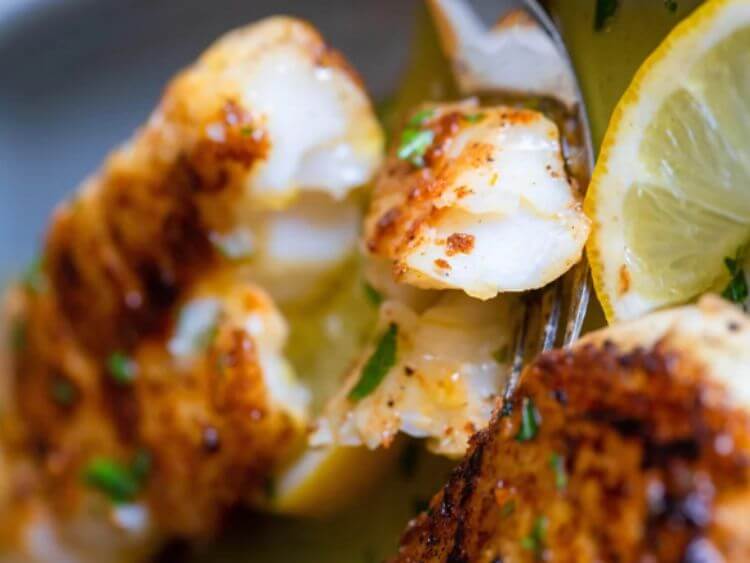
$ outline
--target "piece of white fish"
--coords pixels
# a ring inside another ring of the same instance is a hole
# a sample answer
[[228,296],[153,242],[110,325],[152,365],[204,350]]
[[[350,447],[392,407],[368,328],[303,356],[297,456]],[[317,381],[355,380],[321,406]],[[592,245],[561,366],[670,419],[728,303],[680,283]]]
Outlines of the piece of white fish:
[[[580,259],[589,230],[589,221],[582,212],[580,198],[567,176],[561,152],[560,136],[556,125],[539,112],[507,107],[479,107],[473,102],[425,107],[414,115],[402,134],[401,144],[378,178],[365,229],[367,248],[372,253],[392,260],[397,279],[422,288],[459,288],[475,298],[488,299],[502,292],[528,290],[542,287],[563,274]],[[421,149],[421,163],[408,154],[408,142],[417,135],[424,135],[425,142]]]
[[518,309],[516,300],[508,295],[484,303],[454,291],[433,295],[434,302],[421,312],[397,300],[387,300],[381,305],[378,339],[395,334],[395,360],[370,393],[361,398],[352,398],[352,391],[363,376],[363,366],[376,352],[377,345],[370,348],[326,409],[311,440],[314,446],[335,443],[351,446],[363,444],[370,448],[389,446],[399,431],[428,441],[428,447],[438,453],[451,456],[462,456],[472,434],[487,423],[507,377],[513,326],[517,321]]

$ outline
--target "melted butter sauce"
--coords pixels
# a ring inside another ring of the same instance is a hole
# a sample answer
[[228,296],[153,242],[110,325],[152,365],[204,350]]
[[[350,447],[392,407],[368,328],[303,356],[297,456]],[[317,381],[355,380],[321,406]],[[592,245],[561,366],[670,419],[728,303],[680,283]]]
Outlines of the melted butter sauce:
[[377,563],[395,553],[400,536],[409,520],[419,511],[447,479],[454,462],[430,455],[418,446],[415,459],[409,460],[408,455],[402,455],[402,461],[391,470],[380,485],[350,508],[330,519],[312,520],[244,515],[240,516],[215,548],[196,555],[193,560],[200,563],[249,562],[255,563],[288,562],[323,563]]

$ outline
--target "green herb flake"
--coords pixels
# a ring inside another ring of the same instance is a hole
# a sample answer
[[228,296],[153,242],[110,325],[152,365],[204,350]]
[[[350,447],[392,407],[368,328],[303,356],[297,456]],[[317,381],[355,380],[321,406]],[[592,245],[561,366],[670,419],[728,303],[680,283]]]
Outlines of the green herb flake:
[[557,453],[553,453],[550,458],[549,464],[554,474],[556,488],[561,491],[565,489],[567,485],[567,475],[565,465],[565,458]]
[[731,278],[729,283],[722,293],[723,298],[738,304],[744,303],[748,297],[748,289],[747,280],[743,269],[741,265],[741,254],[739,251],[735,259],[727,257],[724,261],[726,267],[730,274]]
[[529,534],[521,539],[521,546],[525,549],[533,552],[537,557],[541,555],[544,549],[547,527],[547,519],[542,516],[535,519],[533,526]]
[[126,385],[132,383],[136,376],[137,370],[135,362],[126,355],[120,352],[114,352],[109,357],[107,361],[107,369],[109,374],[113,380],[120,384]]
[[522,442],[531,440],[537,436],[540,416],[531,398],[524,397],[522,404],[520,426],[516,439],[517,441]]
[[240,130],[241,135],[244,137],[249,137],[253,135],[253,128],[249,126],[243,126]]
[[516,506],[515,500],[511,499],[505,502],[501,507],[500,512],[502,518],[506,518],[513,514],[515,510]]
[[91,460],[85,469],[83,477],[86,484],[106,494],[114,503],[122,503],[134,500],[140,489],[140,483],[130,468],[112,459],[100,457]]
[[596,31],[600,31],[604,29],[610,20],[615,14],[618,8],[618,0],[597,0],[596,5],[594,27]]
[[91,460],[84,470],[82,477],[87,485],[107,495],[111,501],[118,504],[132,501],[142,489],[151,469],[151,455],[145,448],[137,451],[130,465],[124,464],[110,458],[102,457],[97,457]]
[[467,114],[463,115],[463,119],[469,123],[476,123],[482,120],[487,116],[484,112],[479,112],[477,113],[471,114]]
[[410,119],[407,124],[407,128],[417,128],[421,127],[430,119],[435,115],[435,109],[424,109],[415,113]]
[[671,12],[676,12],[678,8],[678,4],[676,0],[664,0],[664,4],[667,9]]
[[424,155],[434,140],[434,132],[431,130],[413,129],[409,128],[402,131],[401,143],[397,152],[398,159],[407,160],[417,167],[424,167]]
[[37,256],[28,266],[22,278],[23,286],[29,291],[33,293],[39,293],[43,292],[46,286],[44,274],[44,260],[43,256]]
[[382,295],[369,283],[365,282],[363,285],[363,289],[366,297],[369,303],[376,307],[382,303],[383,299]]
[[67,407],[72,405],[75,401],[78,393],[76,388],[67,378],[60,376],[56,376],[51,380],[49,391],[54,402],[61,406]]
[[388,372],[396,364],[397,342],[398,326],[392,322],[381,338],[372,354],[364,366],[359,380],[355,386],[348,394],[348,398],[355,401],[361,400],[370,394],[376,389]]

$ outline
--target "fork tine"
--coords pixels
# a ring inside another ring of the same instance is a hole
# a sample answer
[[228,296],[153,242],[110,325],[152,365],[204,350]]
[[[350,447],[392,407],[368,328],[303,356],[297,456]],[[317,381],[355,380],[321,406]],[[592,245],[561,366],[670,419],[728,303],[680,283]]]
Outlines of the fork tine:
[[[562,67],[560,81],[570,84],[568,96],[561,87],[539,91],[532,87],[520,88],[510,82],[504,67],[493,59],[507,58],[513,47],[499,40],[500,29],[491,30],[480,29],[481,23],[468,0],[428,0],[428,8],[432,14],[446,56],[453,64],[453,73],[460,90],[466,95],[491,92],[499,89],[511,91],[525,90],[545,94],[557,99],[572,118],[576,119],[582,132],[582,153],[585,176],[592,170],[594,158],[589,125],[584,104],[570,60],[557,30],[544,10],[536,0],[523,0],[522,4],[529,15],[533,17],[538,25],[537,31],[546,33],[546,39],[554,52],[546,55],[560,61],[552,66]],[[503,395],[505,407],[510,404],[509,398],[515,391],[523,366],[540,352],[548,350],[560,343],[567,347],[580,336],[590,295],[589,266],[584,256],[581,261],[562,277],[543,288],[521,297],[524,305],[522,318],[516,329],[512,362]],[[570,151],[571,147],[564,144],[563,149],[566,164],[577,159]],[[561,317],[565,314],[564,330],[561,335]]]
[[591,289],[589,278],[589,265],[585,255],[568,275],[572,278],[572,284],[570,302],[568,310],[567,321],[562,346],[566,348],[576,341],[581,334],[583,322],[587,312]]
[[525,304],[521,321],[515,333],[513,356],[509,374],[508,376],[503,394],[503,408],[506,409],[511,403],[511,398],[517,387],[519,378],[525,362],[526,350],[527,341],[532,323],[532,311],[533,307],[529,299],[524,299]]
[[563,289],[563,280],[559,279],[546,286],[543,290],[540,317],[542,327],[540,333],[541,336],[538,348],[542,351],[546,351],[553,348],[557,340],[560,315],[562,307]]

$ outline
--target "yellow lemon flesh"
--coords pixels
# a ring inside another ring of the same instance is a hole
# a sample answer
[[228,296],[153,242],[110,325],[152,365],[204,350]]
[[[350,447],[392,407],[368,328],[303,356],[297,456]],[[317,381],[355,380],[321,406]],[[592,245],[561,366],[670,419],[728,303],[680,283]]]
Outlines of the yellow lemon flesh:
[[331,515],[354,503],[384,475],[397,458],[402,448],[399,441],[389,447],[372,450],[362,447],[346,447],[338,446],[316,449],[309,448],[297,459],[280,473],[274,482],[271,500],[271,509],[282,514],[319,517]]
[[584,206],[595,224],[588,248],[596,290],[610,322],[637,317],[655,308],[687,301],[706,291],[723,289],[731,278],[724,260],[736,258],[750,240],[750,2],[746,0],[714,0],[707,2],[673,30],[640,69],[613,113]]

